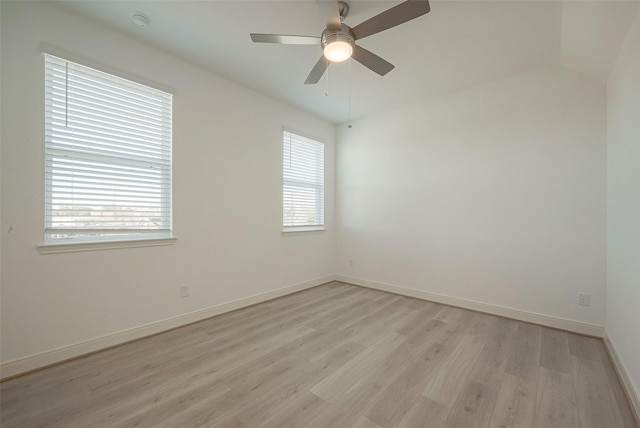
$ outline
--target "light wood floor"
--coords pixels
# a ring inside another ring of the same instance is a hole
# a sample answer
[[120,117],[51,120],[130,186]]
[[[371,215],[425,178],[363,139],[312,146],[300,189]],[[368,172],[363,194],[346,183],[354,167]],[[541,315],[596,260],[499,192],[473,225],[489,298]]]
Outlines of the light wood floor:
[[601,341],[543,327],[339,283],[332,283],[221,316],[2,383],[1,410],[2,427],[133,427],[355,427],[359,428],[398,427],[592,427],[609,428],[637,426]]

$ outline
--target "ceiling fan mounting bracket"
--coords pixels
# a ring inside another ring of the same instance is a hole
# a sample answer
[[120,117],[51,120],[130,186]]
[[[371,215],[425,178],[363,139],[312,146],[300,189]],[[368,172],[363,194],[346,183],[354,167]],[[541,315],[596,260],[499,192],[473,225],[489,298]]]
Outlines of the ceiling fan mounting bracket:
[[349,6],[346,2],[342,1],[338,1],[338,7],[341,21],[343,21],[348,16],[349,10]]

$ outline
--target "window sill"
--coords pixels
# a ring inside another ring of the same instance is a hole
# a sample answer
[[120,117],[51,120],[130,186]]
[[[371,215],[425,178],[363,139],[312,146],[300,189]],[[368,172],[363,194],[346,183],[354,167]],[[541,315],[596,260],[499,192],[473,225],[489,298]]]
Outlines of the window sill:
[[172,237],[170,238],[159,238],[111,241],[91,242],[75,242],[55,244],[56,243],[48,243],[37,246],[40,255],[72,252],[91,251],[145,247],[158,246],[175,245],[177,238]]
[[300,228],[299,229],[295,229],[283,230],[282,233],[283,236],[296,236],[301,235],[318,234],[322,234],[327,230],[323,228],[306,229]]

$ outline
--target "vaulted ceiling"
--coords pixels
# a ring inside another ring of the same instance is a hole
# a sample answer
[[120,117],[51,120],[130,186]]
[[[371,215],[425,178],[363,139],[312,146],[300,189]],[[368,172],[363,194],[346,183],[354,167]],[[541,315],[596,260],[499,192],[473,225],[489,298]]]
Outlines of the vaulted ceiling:
[[[336,123],[348,121],[351,98],[351,117],[357,118],[540,67],[562,65],[605,82],[640,1],[524,1],[514,0],[492,1],[431,1],[431,12],[410,22],[361,40],[357,43],[397,66],[384,77],[378,76],[355,61],[333,64],[317,85],[304,85],[305,78],[322,53],[318,46],[253,44],[248,33],[279,33],[319,36],[325,25],[313,0],[268,1],[184,1],[56,1],[51,4],[100,23],[226,78]],[[350,11],[345,23],[353,26],[401,2],[349,0]],[[129,17],[136,11],[149,17],[150,24],[144,29],[134,25]]]

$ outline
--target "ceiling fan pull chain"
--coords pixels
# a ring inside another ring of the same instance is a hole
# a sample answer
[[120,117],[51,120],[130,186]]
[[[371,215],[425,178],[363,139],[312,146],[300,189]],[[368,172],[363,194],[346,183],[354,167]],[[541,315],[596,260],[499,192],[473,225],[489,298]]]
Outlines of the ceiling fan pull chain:
[[327,69],[326,76],[327,76],[326,81],[326,87],[325,96],[329,97],[329,84],[330,66],[330,62],[328,66],[327,65]]
[[352,128],[351,119],[351,102],[352,84],[351,63],[352,63],[351,58],[349,58],[348,65],[348,97],[348,128],[350,129]]

